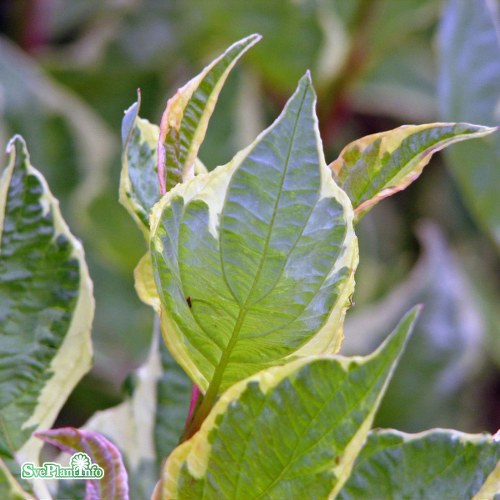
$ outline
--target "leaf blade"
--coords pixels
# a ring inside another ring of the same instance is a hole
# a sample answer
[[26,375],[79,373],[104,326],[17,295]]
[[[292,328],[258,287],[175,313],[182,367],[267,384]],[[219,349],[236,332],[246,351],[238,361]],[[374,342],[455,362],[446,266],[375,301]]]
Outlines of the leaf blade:
[[[402,321],[396,330],[376,352],[365,358],[344,358],[337,356],[313,356],[295,361],[285,366],[271,368],[233,386],[223,395],[197,434],[177,448],[167,460],[160,489],[164,498],[216,498],[222,494],[227,498],[245,498],[250,490],[255,498],[267,497],[282,498],[306,494],[310,497],[333,497],[348,476],[351,467],[368,431],[376,408],[405,343],[417,313],[415,308]],[[226,467],[229,460],[233,465],[230,470]]]
[[0,294],[2,305],[0,316],[0,330],[3,350],[0,363],[1,444],[9,463],[16,457],[18,461],[37,461],[41,443],[30,437],[32,429],[50,427],[70,392],[83,375],[90,369],[92,353],[90,331],[94,308],[92,286],[81,245],[70,232],[61,215],[57,201],[52,195],[43,177],[30,163],[28,151],[22,138],[16,135],[9,144],[10,162],[2,178],[0,192]]
[[492,133],[496,129],[464,123],[434,123],[421,125],[405,125],[389,131],[370,135],[355,141],[346,146],[337,159],[329,165],[340,185],[346,191],[354,206],[358,221],[373,206],[384,198],[404,189],[418,177],[435,152],[457,142],[479,137]]
[[[353,271],[357,263],[357,245],[352,226],[352,213],[349,200],[332,180],[323,158],[314,109],[315,97],[310,80],[306,75],[276,122],[228,164],[177,187],[163,198],[153,211],[151,250],[162,308],[163,333],[169,350],[204,392],[212,379],[213,396],[236,381],[292,355],[335,351],[341,339],[341,325],[354,284]],[[246,234],[238,239],[236,228],[226,208],[232,202],[231,215],[249,220],[255,207],[262,204],[262,226],[266,234],[250,258],[245,261],[245,255],[257,239],[251,222],[243,222],[239,229]],[[252,269],[261,268],[251,291],[244,282],[252,273]],[[294,295],[299,283],[305,284],[305,298]],[[261,175],[261,179],[246,180],[253,168]],[[259,343],[258,334],[266,321],[268,325],[261,337],[269,336]],[[300,183],[310,186],[304,197],[300,190]],[[272,194],[266,192],[266,185],[274,185]],[[289,155],[295,146],[297,159]],[[294,225],[293,218],[298,215],[300,223]],[[297,123],[302,125],[292,135]]]
[[205,134],[211,116],[221,90],[228,75],[240,57],[251,47],[261,39],[260,35],[253,34],[235,43],[209,65],[197,76],[177,91],[176,95],[169,100],[161,120],[158,144],[158,174],[161,192],[165,193],[182,180],[192,177],[194,170],[194,163]]
[[425,498],[430,500],[444,498],[469,499],[476,495],[500,460],[500,443],[488,434],[467,434],[456,431],[438,429],[416,434],[409,434],[392,430],[372,431],[363,449],[360,454],[349,479],[337,498],[344,500],[358,498],[385,498],[389,497],[404,498],[412,497]]
[[140,101],[140,93],[137,100],[125,113],[122,123],[122,141],[123,145],[122,160],[122,168],[120,176],[119,201],[124,206],[146,236],[149,225],[149,213],[153,205],[160,197],[160,193],[157,180],[157,167],[156,144],[159,133],[158,127],[139,117]]
[[[123,145],[122,158],[122,168],[120,176],[119,201],[128,211],[147,239],[149,234],[149,218],[152,207],[161,198],[160,187],[158,181],[158,166],[157,145],[160,132],[159,127],[139,117],[141,100],[139,92],[137,102],[133,104],[126,110],[122,123],[122,141]],[[195,159],[194,174],[205,173],[206,169],[199,159]],[[169,189],[182,180],[182,176],[171,176],[169,183]]]

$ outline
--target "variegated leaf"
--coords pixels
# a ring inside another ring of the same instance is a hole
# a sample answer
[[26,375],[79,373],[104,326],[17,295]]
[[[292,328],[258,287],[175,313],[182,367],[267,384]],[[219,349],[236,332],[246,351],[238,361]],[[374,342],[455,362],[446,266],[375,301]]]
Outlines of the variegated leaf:
[[354,461],[364,442],[377,407],[400,356],[417,314],[416,308],[407,314],[390,337],[372,354],[366,357],[316,356],[305,357],[284,366],[265,370],[233,386],[222,395],[197,434],[177,448],[167,460],[163,476],[157,491],[157,498],[199,499],[294,498],[334,498],[349,476]]
[[206,412],[220,393],[234,383],[264,368],[287,362],[294,356],[338,351],[342,337],[342,323],[354,285],[353,273],[357,263],[357,243],[352,224],[353,213],[349,200],[333,181],[323,157],[315,113],[315,97],[309,76],[305,76],[280,117],[246,149],[239,153],[230,163],[175,187],[153,208],[151,249],[158,291],[161,299],[163,334],[172,354],[206,395],[202,412]]
[[350,198],[358,221],[372,207],[384,198],[404,189],[416,179],[430,160],[433,154],[450,145],[465,140],[484,136],[493,132],[496,129],[464,123],[433,123],[421,125],[405,125],[390,131],[369,135],[351,143],[344,148],[338,158],[330,166],[337,182]]
[[161,121],[158,145],[158,172],[160,187],[160,192],[164,193],[170,190],[176,184],[193,176],[194,172],[195,161],[220,92],[228,75],[240,57],[251,47],[261,39],[260,35],[254,34],[235,43],[209,65],[196,77],[191,80],[176,93],[168,102]]
[[37,461],[41,443],[30,436],[33,430],[50,427],[73,388],[91,366],[91,350],[90,331],[94,308],[91,284],[81,245],[69,231],[60,213],[57,200],[53,198],[43,177],[31,166],[25,143],[21,137],[15,136],[9,144],[10,162],[1,179],[0,190],[0,416],[0,458],[15,476],[19,475],[19,469],[14,460],[21,462],[25,460]]

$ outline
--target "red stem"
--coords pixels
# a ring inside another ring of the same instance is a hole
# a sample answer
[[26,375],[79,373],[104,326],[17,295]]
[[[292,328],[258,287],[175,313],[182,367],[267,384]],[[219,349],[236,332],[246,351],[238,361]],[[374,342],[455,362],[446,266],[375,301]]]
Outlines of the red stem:
[[194,384],[193,383],[191,394],[191,398],[186,424],[187,425],[191,420],[198,402],[201,392],[198,387]]

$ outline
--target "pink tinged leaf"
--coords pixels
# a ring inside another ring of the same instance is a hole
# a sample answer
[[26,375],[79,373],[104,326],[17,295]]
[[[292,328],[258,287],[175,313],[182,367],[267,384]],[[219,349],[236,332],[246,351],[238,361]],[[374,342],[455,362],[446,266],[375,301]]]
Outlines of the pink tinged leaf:
[[104,469],[104,475],[102,479],[96,479],[86,480],[86,493],[85,500],[129,500],[128,477],[120,452],[117,447],[103,436],[96,432],[67,427],[36,432],[35,436],[69,454],[84,452],[90,457],[91,461]]
[[457,142],[484,136],[492,133],[496,129],[465,123],[433,123],[421,125],[407,125],[388,131],[367,136],[348,144],[342,151],[337,159],[329,165],[337,183],[348,195],[355,211],[356,220],[360,219],[369,209],[383,199],[404,189],[419,177],[423,169],[429,162],[433,154]]
[[175,95],[168,101],[161,120],[157,151],[157,164],[158,179],[161,195],[170,190],[173,186],[194,176],[194,166],[198,151],[205,136],[206,130],[220,92],[227,77],[239,58],[251,47],[261,39],[261,35],[253,34],[235,43],[209,65],[198,75],[177,91]]

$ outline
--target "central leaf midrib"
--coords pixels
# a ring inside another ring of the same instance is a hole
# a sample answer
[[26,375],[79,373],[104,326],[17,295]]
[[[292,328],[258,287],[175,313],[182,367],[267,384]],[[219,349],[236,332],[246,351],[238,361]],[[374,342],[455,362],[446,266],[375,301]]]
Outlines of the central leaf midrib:
[[[316,421],[327,405],[331,403],[332,399],[336,397],[337,393],[334,390],[323,402],[314,414],[314,417],[310,419],[309,425],[303,428],[297,437],[296,442],[291,455],[288,460],[274,480],[265,487],[255,498],[260,499],[273,488],[279,482],[294,463],[297,453],[303,443],[301,443],[308,430],[315,427],[313,423]],[[341,414],[336,416],[335,420],[331,423],[331,428],[334,428],[349,415],[353,413],[355,407],[360,406],[363,399],[368,398],[373,391],[374,388],[380,381],[387,369],[386,365],[382,364],[379,369],[375,371],[375,376],[372,375],[370,382],[363,392],[357,398],[350,402],[349,406],[343,410]],[[370,417],[375,410],[373,407],[366,414],[361,425],[355,430],[351,439],[344,448],[339,452],[339,456],[345,452],[363,425]],[[349,373],[349,368],[347,368],[343,374],[342,380],[338,386],[343,386],[346,380],[353,377]],[[303,452],[304,457],[310,449],[314,447],[328,435],[324,434]],[[365,374],[368,363],[355,367],[364,371]],[[381,397],[379,392],[377,397]]]
[[[290,141],[278,195],[275,204],[266,239],[263,253],[251,288],[248,293],[244,303],[240,305],[240,311],[227,346],[223,352],[208,388],[206,396],[216,397],[221,384],[223,375],[229,360],[232,351],[238,339],[245,318],[251,306],[248,302],[253,292],[259,281],[260,276],[263,270],[268,251],[269,245],[283,190],[284,183],[290,162],[291,152],[292,152],[297,130],[298,124],[305,98],[308,90],[304,89],[302,99],[298,108],[297,115]],[[230,290],[224,270],[222,251],[221,245],[219,245],[219,249],[223,272],[226,283]]]

